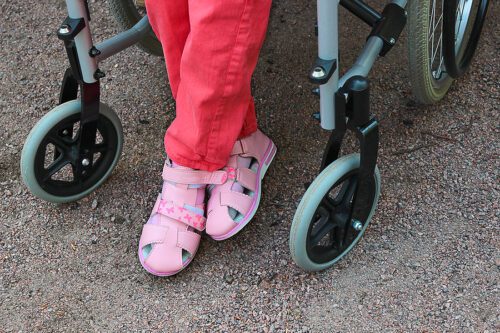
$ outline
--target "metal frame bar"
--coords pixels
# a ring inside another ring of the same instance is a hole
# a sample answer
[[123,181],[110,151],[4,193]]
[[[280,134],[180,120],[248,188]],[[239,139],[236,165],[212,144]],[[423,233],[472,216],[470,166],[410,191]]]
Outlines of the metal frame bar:
[[83,18],[85,24],[83,29],[74,37],[74,41],[77,53],[77,56],[81,70],[82,78],[83,82],[88,83],[93,83],[97,81],[93,76],[97,69],[97,60],[90,56],[89,51],[92,48],[93,44],[92,38],[90,30],[88,13],[85,0],[66,0],[66,2],[68,17],[72,19],[78,19]]
[[369,25],[373,27],[382,17],[380,13],[361,0],[340,0],[340,4],[346,9]]
[[[83,82],[88,83],[95,83],[97,80],[94,76],[98,68],[98,63],[115,54],[116,54],[140,41],[145,35],[151,31],[147,15],[131,28],[101,42],[94,46],[91,32],[89,22],[88,12],[85,0],[65,0],[69,17],[73,19],[78,19],[83,18],[85,23],[84,27],[74,38],[74,42],[76,47],[78,59],[81,69]],[[90,52],[93,47],[98,50],[94,56]]]
[[[384,42],[379,36],[371,36],[367,41],[353,66],[339,80],[339,69],[341,64],[337,60],[337,69],[328,82],[320,86],[320,106],[321,128],[329,130],[335,129],[335,112],[334,95],[351,77],[359,75],[367,77],[383,47]],[[318,22],[318,54],[320,59],[329,60],[338,59],[338,36],[339,32],[338,23],[338,7],[341,3],[355,6],[362,17],[364,14],[369,22],[373,20],[367,16],[373,17],[377,16],[373,13],[372,14],[369,6],[358,0],[317,0]],[[407,0],[394,0],[390,2],[398,5],[403,8],[406,6]]]
[[116,54],[140,41],[143,37],[151,31],[151,27],[147,16],[145,16],[132,27],[106,40],[99,43],[95,46],[100,52],[100,54],[96,56],[98,62],[103,60],[115,54]]
[[[338,10],[339,0],[317,0],[318,31],[318,58],[325,60],[334,60],[339,58],[338,45]],[[339,65],[337,61],[337,68],[326,84],[320,85],[320,111],[321,127],[328,130],[335,129],[334,94],[338,90],[339,70]]]

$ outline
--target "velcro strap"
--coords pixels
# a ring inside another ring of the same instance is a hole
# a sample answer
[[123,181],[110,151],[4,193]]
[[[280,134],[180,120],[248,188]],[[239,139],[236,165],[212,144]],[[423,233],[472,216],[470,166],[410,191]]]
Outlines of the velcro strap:
[[201,236],[200,234],[190,231],[179,231],[178,234],[177,242],[176,246],[181,248],[187,251],[193,256],[196,252],[200,242]]
[[162,243],[166,241],[168,235],[169,227],[160,225],[152,224],[144,224],[142,232],[140,242],[143,246],[151,244]]
[[175,204],[171,201],[167,201],[161,199],[156,210],[156,212],[181,222],[194,228],[202,232],[205,229],[206,219],[201,215],[195,213],[185,208]]
[[226,206],[233,208],[239,212],[244,215],[249,211],[253,203],[253,199],[249,196],[239,192],[231,191],[224,191],[220,193],[220,201],[221,205]]
[[166,166],[163,170],[162,176],[164,180],[176,183],[189,185],[196,184],[223,184],[227,179],[227,173],[221,170],[212,172],[197,170],[189,170],[177,168],[173,168]]
[[257,191],[256,190],[257,184],[257,174],[250,169],[246,168],[238,168],[236,171],[236,179],[243,187],[248,189],[253,192]]

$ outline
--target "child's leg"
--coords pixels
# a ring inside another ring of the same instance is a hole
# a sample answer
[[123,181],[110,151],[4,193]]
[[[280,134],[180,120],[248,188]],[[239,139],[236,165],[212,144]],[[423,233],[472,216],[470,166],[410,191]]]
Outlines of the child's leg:
[[[223,171],[209,172],[191,169],[212,171],[225,167],[231,153],[233,161],[248,160],[244,166],[249,168],[252,158],[263,163],[270,163],[268,148],[275,145],[257,129],[254,105],[250,89],[250,81],[266,31],[271,0],[233,0],[224,2],[209,0],[147,0],[146,5],[152,26],[163,45],[172,92],[176,102],[176,118],[165,134],[165,144],[168,155],[177,165],[166,162],[163,173],[164,185],[150,218],[144,227],[139,246],[139,257],[143,266],[150,272],[157,275],[171,275],[177,273],[189,264],[197,251],[200,240],[199,232],[205,228],[204,195],[205,184],[216,184],[213,190],[225,196],[218,187],[227,183],[228,190],[233,190],[232,184],[238,180],[234,177],[230,184],[227,178],[234,174],[227,168]],[[252,176],[245,172],[246,186],[257,192],[254,186],[261,178],[260,171]],[[251,201],[245,198],[243,205],[237,204],[240,213]],[[243,226],[248,221],[244,220],[237,227]],[[249,186],[248,179],[256,180]]]
[[[189,2],[190,31],[186,41],[180,62],[180,82],[176,96],[177,106],[177,117],[166,132],[165,144],[168,155],[177,163],[196,169],[215,170],[225,166],[234,143],[240,134],[249,134],[256,130],[255,114],[250,87],[251,77],[257,62],[258,56],[266,32],[271,0],[233,0],[229,1],[193,0]],[[161,41],[168,44],[169,40]]]
[[253,133],[257,130],[257,121],[256,117],[254,101],[251,97],[248,109],[246,113],[242,129],[238,136],[238,140],[248,136]]
[[188,4],[188,0],[145,0],[146,7],[150,23],[156,35],[160,40],[163,48],[169,79],[169,81],[173,96],[176,98],[180,80],[180,66],[181,58],[190,30]]

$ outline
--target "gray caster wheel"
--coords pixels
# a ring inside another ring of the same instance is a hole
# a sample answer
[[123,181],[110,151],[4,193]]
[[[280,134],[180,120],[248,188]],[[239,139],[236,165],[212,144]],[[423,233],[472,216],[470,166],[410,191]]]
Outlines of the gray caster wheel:
[[[80,133],[79,129],[81,104],[79,99],[60,104],[48,113],[33,127],[26,140],[21,155],[21,173],[23,181],[33,194],[44,200],[57,203],[62,203],[75,201],[84,197],[92,192],[106,180],[116,165],[121,154],[123,139],[122,127],[118,117],[106,104],[100,103],[100,117],[97,124],[97,136],[92,151],[93,160],[80,159],[79,148]],[[78,163],[92,167],[84,169],[77,167]]]
[[338,159],[324,169],[308,188],[299,205],[293,220],[289,243],[292,258],[298,266],[308,271],[318,271],[331,267],[349,253],[359,241],[363,235],[375,211],[380,193],[380,175],[377,167],[374,174],[373,199],[370,212],[367,221],[350,221],[352,204],[357,187],[357,176],[360,164],[360,154],[351,154]]

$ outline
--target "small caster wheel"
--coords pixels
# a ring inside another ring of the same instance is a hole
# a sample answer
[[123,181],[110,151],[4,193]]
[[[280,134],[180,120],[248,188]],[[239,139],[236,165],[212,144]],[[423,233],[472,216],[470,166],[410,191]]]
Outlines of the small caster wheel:
[[[24,182],[33,194],[44,200],[56,203],[64,203],[78,200],[91,193],[107,179],[116,165],[120,157],[123,143],[123,130],[119,119],[115,112],[105,104],[100,103],[100,117],[97,124],[97,132],[95,144],[91,150],[92,162],[87,159],[81,159],[79,148],[80,133],[79,129],[81,105],[80,100],[72,100],[56,107],[48,113],[33,127],[26,140],[21,155],[21,174]],[[79,162],[84,166],[92,165],[91,168],[82,169],[76,167]]]
[[308,271],[316,271],[323,270],[332,266],[350,252],[359,241],[364,233],[376,208],[380,192],[380,175],[377,167],[375,171],[373,188],[370,189],[373,200],[367,221],[358,221],[350,220],[353,199],[358,185],[357,179],[360,163],[360,154],[350,154],[335,161],[322,171],[309,187],[299,205],[293,220],[289,243],[292,258],[298,266]]

